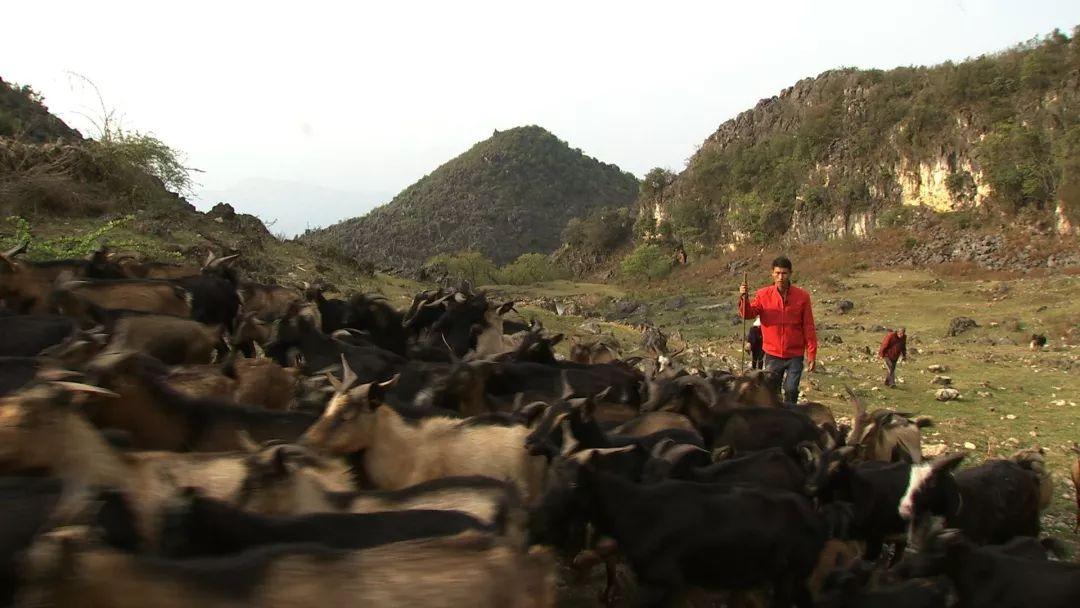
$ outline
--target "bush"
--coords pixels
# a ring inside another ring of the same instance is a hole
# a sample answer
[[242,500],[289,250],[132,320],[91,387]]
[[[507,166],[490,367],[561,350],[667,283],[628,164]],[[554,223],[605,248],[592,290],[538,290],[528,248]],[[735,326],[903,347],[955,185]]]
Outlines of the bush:
[[568,275],[565,271],[554,264],[548,256],[536,253],[528,253],[520,256],[513,262],[506,265],[497,272],[498,283],[519,285],[539,283],[564,278]]
[[[131,224],[134,220],[134,215],[127,215],[109,221],[87,232],[48,240],[33,239],[30,223],[24,218],[16,216],[6,218],[6,223],[12,228],[12,237],[0,240],[0,247],[7,248],[26,240],[30,243],[28,255],[35,259],[57,259],[85,257],[99,248],[115,230]],[[112,243],[117,246],[124,243]]]
[[628,208],[600,208],[584,218],[572,218],[567,224],[563,234],[563,241],[572,248],[589,254],[604,255],[612,252],[632,236],[633,219]]
[[628,278],[653,280],[664,276],[670,272],[672,265],[671,256],[665,253],[657,244],[643,244],[635,248],[631,254],[624,259],[621,265],[621,272]]
[[985,177],[993,191],[993,200],[1005,210],[1014,213],[1026,206],[1044,207],[1052,197],[1056,187],[1055,168],[1051,160],[1051,146],[1044,132],[1012,123],[997,125],[978,146],[977,151]]
[[471,250],[464,250],[453,254],[440,254],[429,259],[424,265],[424,269],[428,276],[440,277],[445,280],[457,283],[468,281],[475,285],[497,282],[498,269],[494,263],[480,252]]

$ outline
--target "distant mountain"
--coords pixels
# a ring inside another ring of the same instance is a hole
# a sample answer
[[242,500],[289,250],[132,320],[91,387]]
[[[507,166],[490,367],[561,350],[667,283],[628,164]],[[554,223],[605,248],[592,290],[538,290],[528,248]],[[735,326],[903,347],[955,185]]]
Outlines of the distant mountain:
[[501,264],[528,252],[550,253],[560,246],[563,229],[571,218],[584,216],[600,207],[629,205],[639,192],[637,178],[615,166],[587,156],[539,126],[524,126],[495,133],[399,193],[392,201],[365,215],[304,235],[305,240],[342,248],[349,255],[381,265],[412,269],[434,255],[468,249],[479,251]]
[[219,202],[231,203],[238,211],[259,216],[273,232],[291,237],[302,233],[306,230],[323,227],[367,211],[390,198],[393,193],[378,191],[344,191],[293,181],[252,178],[243,180],[223,190],[203,190],[198,196],[202,207],[208,208]]

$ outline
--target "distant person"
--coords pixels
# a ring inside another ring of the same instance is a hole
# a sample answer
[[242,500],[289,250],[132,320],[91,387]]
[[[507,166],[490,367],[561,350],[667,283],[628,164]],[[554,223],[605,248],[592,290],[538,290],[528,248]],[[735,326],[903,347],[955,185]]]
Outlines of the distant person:
[[760,318],[754,320],[754,322],[747,335],[745,348],[750,352],[752,361],[751,366],[751,370],[759,370],[764,368],[764,358],[763,341]]
[[883,358],[885,364],[888,371],[885,380],[885,385],[891,387],[896,387],[895,375],[897,362],[902,359],[906,360],[907,356],[906,347],[906,332],[905,328],[901,327],[894,331],[890,331],[885,337],[879,350],[879,357]]
[[817,339],[809,292],[791,285],[792,263],[787,257],[779,257],[772,261],[772,285],[758,290],[751,299],[746,282],[740,286],[739,313],[744,319],[759,318],[763,341],[764,359],[764,369],[780,373],[783,377],[784,404],[788,407],[795,407],[799,394],[799,386],[804,366],[809,373],[816,369]]

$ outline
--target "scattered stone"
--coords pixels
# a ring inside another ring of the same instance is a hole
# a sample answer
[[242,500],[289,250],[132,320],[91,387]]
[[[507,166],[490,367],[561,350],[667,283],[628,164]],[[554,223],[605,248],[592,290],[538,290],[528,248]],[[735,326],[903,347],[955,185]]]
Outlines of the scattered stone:
[[948,401],[960,399],[961,395],[958,390],[951,388],[942,388],[935,392],[935,398],[939,401]]
[[931,380],[931,384],[945,386],[949,386],[953,383],[951,377],[941,375],[937,375]]
[[686,303],[686,299],[681,296],[673,298],[666,303],[665,308],[672,311],[679,310],[684,307]]
[[969,442],[964,442],[963,447],[968,450],[972,450],[976,449],[977,446],[973,443]]
[[845,314],[853,310],[855,306],[854,303],[849,300],[840,300],[835,303],[834,307],[835,311],[839,314]]
[[947,334],[948,337],[954,337],[979,326],[976,321],[968,317],[956,317],[951,320],[950,323]]
[[874,332],[885,332],[889,331],[889,329],[883,326],[878,324],[873,326],[869,329],[869,331]]
[[1059,399],[1057,400],[1051,401],[1051,405],[1058,406],[1065,406],[1067,402],[1063,399]]
[[834,334],[824,337],[824,343],[841,344],[844,343],[842,339],[839,335]]
[[633,314],[639,306],[639,303],[631,300],[622,300],[615,303],[615,310],[618,314],[625,315]]
[[1017,418],[1018,417],[1014,414],[1007,414],[1005,417],[1006,419],[1011,420],[1016,420]]
[[938,364],[932,364],[927,367],[927,371],[935,373],[942,373],[948,371],[948,367],[944,365]]
[[982,398],[988,398],[993,396],[993,394],[989,392],[985,391],[977,391],[977,396],[981,397]]
[[948,450],[948,446],[945,444],[922,444],[922,453],[925,458],[934,458],[945,454]]

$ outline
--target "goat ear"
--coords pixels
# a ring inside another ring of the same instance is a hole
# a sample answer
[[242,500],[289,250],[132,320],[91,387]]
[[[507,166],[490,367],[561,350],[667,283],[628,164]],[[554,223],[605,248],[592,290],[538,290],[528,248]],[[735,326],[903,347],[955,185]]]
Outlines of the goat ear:
[[581,413],[582,420],[585,422],[590,422],[594,419],[596,407],[596,397],[592,397],[582,400],[580,404],[576,406]]
[[650,456],[658,459],[663,458],[664,454],[669,448],[675,444],[675,441],[669,437],[661,440],[656,443],[650,453]]
[[565,336],[561,333],[552,336],[548,339],[551,346],[554,346],[563,340]]
[[573,434],[568,421],[564,420],[560,425],[562,436],[562,448],[561,455],[564,457],[579,451],[580,442],[578,440]]
[[342,382],[336,378],[333,374],[334,373],[327,371],[324,376],[329,383],[335,393],[340,393],[344,392],[342,388]]
[[517,412],[517,416],[524,422],[527,427],[531,427],[535,421],[547,411],[548,404],[539,401],[523,405]]
[[285,477],[289,474],[288,461],[288,450],[283,446],[279,446],[274,449],[271,461],[271,471],[274,476],[279,477]]
[[961,453],[943,456],[936,459],[931,463],[931,468],[936,472],[938,471],[951,472],[956,469],[965,457],[967,454]]
[[499,316],[501,316],[512,310],[515,302],[511,300],[499,306],[496,312]]
[[238,430],[236,433],[238,443],[243,451],[253,454],[260,452],[260,447],[252,438],[246,430]]

